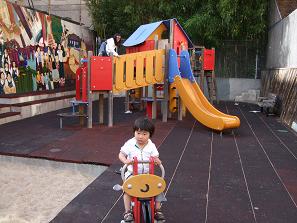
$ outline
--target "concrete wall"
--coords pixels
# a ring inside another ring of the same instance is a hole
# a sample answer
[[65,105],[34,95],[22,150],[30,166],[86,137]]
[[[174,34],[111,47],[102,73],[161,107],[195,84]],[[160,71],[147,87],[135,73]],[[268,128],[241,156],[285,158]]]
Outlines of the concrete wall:
[[[261,81],[260,79],[256,79],[236,78],[216,78],[217,88],[217,94],[218,100],[227,101],[232,101],[234,100],[236,96],[240,96],[243,93],[248,91],[249,90],[260,90],[261,88]],[[205,87],[204,91],[206,96],[208,97],[208,91],[206,87],[206,83],[204,85]]]
[[266,67],[267,69],[278,68],[297,68],[297,36],[295,32],[297,28],[297,9],[284,19],[279,22],[274,24],[270,29],[268,35],[267,54]]

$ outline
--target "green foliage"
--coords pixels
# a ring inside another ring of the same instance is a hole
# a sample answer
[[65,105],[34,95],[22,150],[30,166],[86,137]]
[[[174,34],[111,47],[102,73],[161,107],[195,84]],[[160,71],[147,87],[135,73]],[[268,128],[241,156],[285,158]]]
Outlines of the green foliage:
[[57,17],[53,16],[51,16],[52,22],[52,30],[54,39],[56,43],[60,43],[63,30],[62,24],[61,23],[61,19]]
[[134,31],[137,27],[143,24],[149,23],[153,21],[157,21],[161,19],[160,15],[161,11],[156,6],[159,1],[155,0],[148,1],[134,0],[121,1],[111,0],[88,0],[87,3],[93,19],[93,25],[99,36],[106,38],[112,36],[116,33],[121,33],[124,38],[129,37]]
[[127,0],[123,1],[113,0],[88,0],[87,3],[91,14],[93,18],[93,24],[99,36],[107,38],[118,32],[121,33],[124,38],[128,38],[140,25],[170,18],[177,18],[194,43],[199,45],[214,46],[219,46],[223,40],[265,40],[266,36],[267,10],[267,0],[177,0],[173,1],[169,0]]

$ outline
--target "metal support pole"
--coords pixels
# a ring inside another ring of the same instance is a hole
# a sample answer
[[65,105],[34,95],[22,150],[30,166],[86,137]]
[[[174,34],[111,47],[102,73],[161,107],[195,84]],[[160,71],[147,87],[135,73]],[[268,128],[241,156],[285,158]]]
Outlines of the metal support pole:
[[144,90],[145,91],[144,87],[141,87],[140,90],[140,111],[143,111],[145,106],[144,105],[144,101],[141,99],[144,98],[145,96]]
[[152,87],[152,95],[153,99],[152,106],[152,119],[156,119],[157,117],[157,106],[156,91],[156,86],[155,83]]
[[[180,117],[185,117],[186,115],[186,108],[183,103],[180,97],[179,98],[179,99],[181,102],[182,116]],[[181,47],[181,50],[185,50],[185,46],[183,44]]]
[[88,112],[87,112],[88,114],[88,128],[92,128],[92,93],[90,85],[91,71],[91,63],[92,51],[88,51],[88,66],[87,83],[88,99],[88,110],[87,108]]
[[99,93],[99,124],[103,124],[104,122],[104,95],[103,93]]
[[172,18],[170,21],[170,30],[169,39],[170,49],[173,49],[174,47],[174,43],[173,45],[174,39],[173,35],[174,27],[174,21]]
[[181,121],[182,121],[183,115],[183,104],[182,100],[180,96],[178,96],[178,120]]
[[183,113],[183,103],[181,97],[178,97],[178,120],[181,121],[182,121]]
[[[113,91],[111,90],[109,91],[108,92],[108,127],[112,127],[113,125]],[[115,74],[114,64],[114,60],[112,56],[111,60],[112,60],[112,77],[113,81],[115,77],[116,72]]]
[[[169,41],[169,48],[172,49],[174,48],[174,34],[173,36],[174,28],[174,21],[172,18],[170,21],[170,26]],[[170,112],[169,111],[168,117],[170,118],[172,117],[172,113]]]
[[[157,117],[157,105],[156,90],[156,86],[155,83],[152,87],[152,92],[153,90],[152,95],[153,100],[152,105],[152,119],[156,119]],[[155,44],[154,48],[156,49],[154,50],[158,49],[158,37],[156,34],[154,37]]]
[[164,83],[163,89],[164,93],[164,98],[161,103],[162,117],[162,122],[167,122],[168,118],[168,102],[169,98],[168,89],[168,83],[167,79]]
[[[148,94],[149,90],[148,92],[148,86],[145,86],[144,89],[144,98],[148,98]],[[147,104],[146,101],[143,105],[143,109],[147,109]]]
[[129,108],[130,102],[129,95],[129,91],[128,89],[125,93],[125,112],[129,111],[130,109]]
[[256,56],[255,61],[256,59],[255,64],[255,72],[254,79],[257,79],[258,67],[258,48],[256,52]]
[[114,92],[110,91],[108,93],[108,127],[112,127],[113,125],[113,93]]
[[164,98],[161,105],[162,107],[162,122],[167,122],[168,120],[168,110],[169,92],[169,87],[168,76],[168,72],[169,52],[169,44],[166,44],[165,49],[165,71],[164,84],[163,88],[164,94]]
[[[78,110],[79,115],[83,115],[84,113],[84,106],[85,105],[81,104],[78,106],[79,112]],[[80,126],[84,126],[84,117],[82,116],[79,117]]]
[[205,75],[204,70],[204,58],[205,60],[204,55],[204,46],[201,50],[201,66],[200,81],[200,88],[203,94],[205,93],[204,88],[204,73]]

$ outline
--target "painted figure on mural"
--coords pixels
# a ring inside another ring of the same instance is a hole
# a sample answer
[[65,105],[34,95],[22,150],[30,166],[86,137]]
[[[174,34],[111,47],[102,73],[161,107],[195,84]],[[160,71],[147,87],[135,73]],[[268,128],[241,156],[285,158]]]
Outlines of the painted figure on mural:
[[39,45],[38,46],[37,44],[35,53],[36,65],[36,70],[37,70],[41,71],[44,64],[44,53],[41,49]]
[[4,71],[5,77],[6,79],[8,74],[10,71],[9,64],[10,63],[6,62],[4,64]]
[[42,91],[44,88],[44,77],[42,71],[39,71],[38,69],[36,76],[36,78],[37,90]]
[[3,47],[4,43],[4,35],[2,30],[0,30],[0,43]]
[[50,90],[51,89],[50,74],[49,72],[48,72],[44,74],[44,82],[45,90]]
[[5,79],[6,81],[5,75],[3,71],[0,71],[0,94],[5,94],[4,89],[5,83]]
[[55,45],[55,40],[53,36],[52,29],[52,20],[51,16],[46,16],[46,18],[47,26],[46,24],[47,29],[46,27],[47,35],[47,45],[51,47]]
[[59,82],[60,78],[59,77],[59,73],[57,69],[53,69],[52,73],[52,77],[53,83],[54,88],[58,88],[59,86]]
[[5,63],[8,63],[8,67],[10,67],[11,62],[10,59],[7,49],[4,49],[3,55],[2,58],[2,66],[4,64],[5,66]]
[[65,49],[67,46],[67,38],[69,34],[69,30],[67,29],[65,25],[64,25],[62,34],[61,39],[61,44]]
[[64,69],[64,59],[66,55],[64,48],[61,44],[58,44],[57,48],[56,53],[57,60],[59,64],[59,74],[60,78],[65,78]]
[[9,73],[8,71],[7,76],[5,81],[5,85],[4,88],[5,94],[9,94],[16,93],[16,87],[13,79],[12,78],[10,71]]
[[[59,75],[58,66],[56,58],[55,53],[53,53],[52,56],[52,75],[53,83],[54,87],[52,88],[56,88],[60,85],[58,84],[59,82],[59,77],[60,79]],[[53,51],[53,52],[57,51],[56,50],[54,46]]]
[[11,71],[12,77],[15,82],[18,81],[19,75],[19,71],[17,65],[16,67],[16,62],[14,61],[13,60],[12,65]]
[[3,36],[3,32],[0,28],[0,68],[4,67],[3,66],[2,61],[3,52],[4,40]]
[[65,86],[65,77],[64,79],[63,77],[59,79],[59,86],[61,87]]
[[53,59],[54,55],[53,50],[50,46],[47,46],[45,49],[44,55],[45,65],[50,72],[52,72],[53,68]]
[[54,89],[53,88],[52,84],[53,66],[53,60],[55,60],[55,59],[52,47],[48,46],[47,45],[45,52],[45,64],[47,72],[46,72],[45,76],[45,80],[46,90]]
[[12,76],[12,78],[14,81],[16,88],[17,91],[19,87],[19,70],[17,66],[15,61],[13,61],[12,64],[11,72]]

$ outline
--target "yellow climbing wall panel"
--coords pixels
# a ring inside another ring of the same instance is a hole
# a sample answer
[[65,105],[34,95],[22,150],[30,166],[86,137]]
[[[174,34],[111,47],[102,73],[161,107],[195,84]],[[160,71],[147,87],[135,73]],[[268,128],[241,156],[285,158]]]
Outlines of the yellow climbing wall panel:
[[165,60],[165,49],[160,50],[154,50],[122,55],[119,57],[115,57],[113,61],[114,65],[114,78],[113,91],[122,91],[146,86],[154,84],[164,82]]
[[137,56],[136,65],[136,84],[139,86],[144,86],[145,84],[145,78],[143,70],[144,72],[144,56],[145,55],[141,54]]
[[126,74],[125,72],[126,79],[125,86],[129,88],[133,87],[134,85],[134,62],[136,58],[136,56],[134,55],[129,56],[131,57],[127,57],[126,62]]
[[154,58],[154,52],[148,51],[146,54],[146,61],[145,61],[146,63],[145,68],[146,66],[145,73],[146,71],[145,75],[146,77],[145,79],[147,84],[152,84],[153,80],[154,71],[153,66],[154,62],[153,64]]
[[162,72],[163,67],[165,67],[165,55],[163,55],[159,50],[157,53],[156,51],[155,64],[155,69],[156,67],[155,74],[155,78],[157,82],[159,82],[163,81],[164,77],[163,73],[165,72]]
[[113,88],[116,89],[121,89],[125,88],[124,76],[124,70],[125,70],[124,67],[125,63],[124,62],[126,61],[122,60],[119,60],[116,58],[115,57],[113,61],[115,66],[116,63],[115,69],[115,73],[122,74],[123,74],[123,75],[115,75],[114,78],[114,83],[115,81]]

